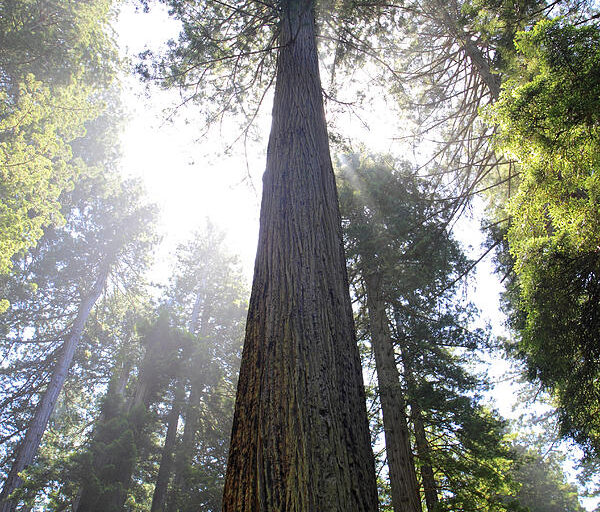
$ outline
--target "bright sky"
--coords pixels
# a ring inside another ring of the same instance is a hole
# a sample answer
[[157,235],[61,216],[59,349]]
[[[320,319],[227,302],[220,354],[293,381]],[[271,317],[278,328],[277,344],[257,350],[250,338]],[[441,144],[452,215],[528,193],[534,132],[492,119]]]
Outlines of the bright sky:
[[[227,234],[227,242],[233,252],[239,255],[250,279],[257,244],[261,178],[264,161],[263,152],[252,152],[247,160],[241,154],[223,155],[224,147],[235,139],[235,132],[224,133],[216,127],[208,136],[200,138],[203,127],[198,119],[194,120],[194,106],[190,105],[167,120],[179,98],[176,91],[163,91],[153,87],[149,96],[144,95],[144,88],[135,77],[127,77],[125,83],[124,102],[130,118],[122,138],[123,156],[123,169],[128,174],[141,177],[147,189],[149,197],[161,207],[160,229],[164,237],[158,257],[157,279],[165,279],[168,269],[166,265],[169,255],[177,243],[185,241],[196,228],[203,226],[207,217]],[[130,4],[124,4],[116,26],[122,53],[132,58],[144,49],[151,39],[154,49],[162,42],[177,34],[178,25],[168,17],[162,5],[155,6],[150,13],[136,12]],[[252,186],[247,179],[249,168],[251,173]]]
[[[150,198],[161,207],[160,228],[164,238],[157,256],[157,264],[153,277],[154,281],[166,281],[173,247],[188,239],[194,229],[202,226],[207,218],[227,233],[227,242],[233,253],[239,255],[250,283],[256,249],[262,173],[265,166],[264,150],[268,136],[269,116],[260,122],[265,140],[250,148],[247,158],[242,154],[224,155],[223,149],[236,138],[237,133],[231,128],[214,129],[207,137],[198,138],[203,129],[201,122],[194,118],[194,106],[190,105],[167,121],[167,117],[179,100],[178,92],[153,89],[150,96],[143,96],[144,89],[134,77],[125,77],[124,104],[131,117],[122,138],[123,168],[126,174],[140,177],[145,184]],[[124,3],[116,27],[122,55],[133,58],[151,42],[154,49],[158,49],[163,42],[177,35],[179,25],[168,17],[163,4],[155,4],[149,14],[138,12],[128,3]],[[484,321],[490,322],[496,335],[504,334],[503,317],[499,310],[499,295],[501,285],[493,274],[492,258],[488,257],[478,265],[476,282],[469,294],[481,310]],[[371,150],[385,152],[391,147],[394,128],[390,129],[393,111],[384,107],[376,123],[368,131],[352,116],[343,119],[343,123],[355,123],[357,132]],[[510,365],[495,359],[490,366],[490,376],[498,383],[490,397],[504,417],[514,417],[519,414],[512,409],[518,388],[512,382],[502,381]],[[470,257],[477,258],[482,254],[482,237],[478,219],[462,219],[454,232],[469,250]],[[587,510],[593,510],[594,503],[587,499]],[[252,185],[246,180],[250,174]]]

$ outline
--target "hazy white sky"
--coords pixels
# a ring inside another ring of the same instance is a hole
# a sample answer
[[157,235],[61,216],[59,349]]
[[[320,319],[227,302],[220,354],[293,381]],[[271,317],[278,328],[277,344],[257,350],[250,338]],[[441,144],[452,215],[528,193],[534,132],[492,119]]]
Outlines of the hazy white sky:
[[[141,177],[147,189],[149,197],[161,207],[160,228],[164,238],[158,256],[157,279],[164,279],[168,270],[166,264],[175,245],[187,239],[195,229],[203,225],[207,217],[227,234],[227,242],[232,251],[239,255],[249,276],[256,251],[261,178],[261,170],[264,166],[264,155],[260,152],[251,153],[247,162],[241,154],[223,155],[224,147],[235,139],[234,132],[225,133],[217,126],[207,137],[199,138],[204,129],[199,120],[194,120],[193,104],[167,120],[179,98],[177,91],[163,91],[153,87],[149,96],[144,95],[144,88],[135,77],[125,77],[124,105],[130,117],[122,137],[123,169],[128,174]],[[157,5],[148,13],[137,12],[130,4],[124,4],[116,26],[122,54],[133,58],[151,42],[154,49],[164,41],[177,34],[178,25],[168,17],[162,5]],[[252,187],[248,182],[248,163],[252,177]]]

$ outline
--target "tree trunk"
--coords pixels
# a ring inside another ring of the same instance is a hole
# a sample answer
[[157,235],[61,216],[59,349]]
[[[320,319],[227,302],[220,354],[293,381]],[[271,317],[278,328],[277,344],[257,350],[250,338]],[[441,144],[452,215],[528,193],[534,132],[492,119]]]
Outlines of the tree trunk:
[[442,0],[436,0],[437,14],[441,13],[442,22],[448,32],[463,50],[489,91],[492,101],[497,101],[501,90],[501,79],[500,75],[492,73],[489,61],[478,46],[471,40],[471,36],[457,26],[457,20],[452,17],[448,11],[448,5]]
[[198,382],[191,383],[191,389],[184,415],[184,429],[181,441],[176,453],[174,468],[174,478],[172,487],[167,506],[167,512],[175,512],[179,510],[181,494],[185,491],[185,474],[189,467],[190,462],[193,458],[196,447],[195,441],[198,428],[200,402],[202,395]]
[[[107,392],[103,402],[99,416],[95,423],[95,430],[100,426],[114,419],[123,412],[125,392],[130,376],[132,368],[132,362],[127,357],[123,362],[122,368],[119,370],[115,369],[109,384]],[[84,485],[81,485],[71,507],[72,511],[79,512],[81,500],[86,489]],[[94,462],[94,467],[103,467],[106,463],[107,455],[104,451],[95,455]]]
[[400,381],[400,374],[396,365],[393,342],[390,335],[387,315],[381,291],[381,276],[375,272],[364,276],[366,287],[367,302],[370,324],[371,340],[375,357],[379,392],[381,404],[385,437],[386,450],[392,498],[392,505],[395,512],[418,512],[422,511],[414,461],[410,443],[405,401]]
[[29,425],[26,434],[19,447],[17,454],[0,495],[0,512],[15,512],[17,501],[7,499],[13,491],[17,489],[22,483],[19,473],[32,463],[37,453],[40,443],[57,400],[65,382],[77,347],[90,312],[101,293],[106,281],[110,267],[108,263],[104,263],[94,284],[88,295],[83,298],[69,335],[63,345],[60,357],[56,364],[49,384],[36,409],[34,416]]
[[160,357],[165,348],[163,344],[169,327],[165,324],[158,323],[148,335],[147,345],[134,394],[128,404],[109,418],[98,428],[92,445],[93,467],[89,480],[83,487],[76,512],[113,512],[122,511],[131,482],[138,454],[137,450],[147,421],[149,408],[159,390],[161,377]]
[[167,431],[162,453],[161,461],[155,487],[151,508],[151,512],[159,512],[163,511],[166,503],[167,489],[173,468],[173,455],[177,437],[177,432],[182,402],[184,398],[185,391],[182,380],[178,379],[172,406],[167,419]]
[[[196,434],[200,418],[200,403],[202,396],[202,386],[205,382],[201,373],[192,376],[190,393],[184,416],[184,430],[180,445],[176,452],[174,467],[174,479],[167,505],[167,512],[174,512],[178,510],[181,493],[185,491],[185,474],[194,455]],[[210,314],[210,306],[208,302],[207,277],[203,275],[197,294],[190,320],[189,331],[192,335],[198,336],[195,354],[192,355],[191,360],[199,357],[199,352],[205,345],[204,340],[207,334]],[[206,368],[200,364],[200,369]],[[202,307],[202,315],[199,314]]]
[[343,249],[336,187],[330,158],[316,48],[313,3],[305,0],[282,0],[279,4],[281,13],[278,61],[272,125],[264,177],[259,240],[236,402],[223,501],[223,512],[373,512],[378,508],[373,458],[371,449],[361,368],[354,328]]
[[422,416],[422,411],[418,405],[411,402],[411,410],[415,432],[415,437],[417,453],[420,463],[420,471],[427,509],[428,512],[435,512],[439,501],[434,473],[432,465],[430,444],[427,439]]
[[[439,501],[436,482],[432,464],[431,449],[426,433],[423,420],[423,410],[414,398],[417,388],[417,384],[413,369],[415,368],[413,355],[409,350],[407,346],[400,344],[400,348],[404,370],[404,375],[407,383],[409,398],[409,402],[411,409],[411,416],[414,428],[416,449],[419,462],[421,478],[425,497],[425,501],[428,512],[434,512],[437,508]],[[395,316],[396,328],[399,329],[400,324],[399,317],[399,313],[395,311]]]

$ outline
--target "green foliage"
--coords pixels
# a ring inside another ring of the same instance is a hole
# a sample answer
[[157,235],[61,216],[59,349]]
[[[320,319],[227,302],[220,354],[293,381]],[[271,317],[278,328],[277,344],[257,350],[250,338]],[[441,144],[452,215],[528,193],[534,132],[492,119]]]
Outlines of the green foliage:
[[584,512],[585,510],[579,502],[577,490],[573,485],[566,482],[561,466],[563,460],[553,452],[548,453],[544,458],[531,449],[526,449],[522,447],[517,447],[522,462],[514,469],[514,478],[520,485],[516,498],[521,506],[526,507],[527,512]]
[[507,237],[517,279],[518,299],[512,293],[513,325],[520,336],[517,353],[527,364],[530,378],[540,380],[557,398],[562,433],[576,439],[590,455],[600,450],[600,434],[598,388],[600,364],[599,314],[600,228],[599,201],[600,183],[597,171],[600,165],[599,99],[600,95],[600,29],[593,25],[575,27],[559,19],[539,23],[531,31],[520,33],[516,40],[520,55],[516,68],[491,116],[500,126],[499,147],[520,163],[520,183],[518,192],[507,207],[511,220]]
[[59,224],[62,220],[58,198],[62,191],[69,188],[84,168],[83,162],[74,158],[69,143],[76,138],[85,135],[84,122],[97,114],[87,101],[88,94],[77,83],[53,93],[29,74],[21,85],[16,100],[0,90],[0,180],[2,184],[0,191],[0,273],[6,273],[11,266],[10,259],[17,252],[32,247],[41,236],[45,227],[51,224]]
[[10,88],[16,85],[21,78],[31,73],[48,85],[68,85],[75,77],[81,77],[84,83],[91,84],[105,85],[112,79],[117,61],[117,56],[108,25],[113,2],[109,0],[94,0],[83,2],[62,2],[55,0],[11,0],[0,4],[0,22],[2,38],[0,46],[0,82],[3,87]]
[[[86,447],[75,459],[71,478],[77,481],[81,488],[80,506],[85,510],[122,510],[127,499],[131,503],[131,510],[135,509],[134,504],[144,500],[144,486],[138,482],[148,478],[145,467],[139,462],[153,457],[157,449],[153,435],[158,427],[159,416],[156,407],[163,399],[169,382],[177,369],[176,356],[186,337],[170,327],[167,315],[159,314],[157,321],[141,320],[135,328],[139,345],[144,355],[140,358],[134,351],[122,352],[123,360],[112,369],[112,376],[91,436]],[[135,366],[138,375],[131,373]]]
[[[209,224],[206,230],[199,230],[191,241],[178,247],[171,283],[157,308],[138,309],[137,316],[127,310],[126,301],[107,301],[89,332],[88,347],[94,346],[92,339],[99,339],[94,351],[101,356],[89,355],[91,366],[97,365],[93,378],[108,385],[104,398],[95,402],[92,417],[93,427],[84,446],[74,451],[58,480],[61,484],[53,495],[56,510],[74,503],[79,493],[81,510],[149,510],[161,460],[167,420],[173,407],[179,407],[180,425],[174,453],[176,465],[170,470],[168,506],[180,511],[204,510],[217,511],[220,505],[241,346],[245,308],[245,292],[236,258],[229,255],[222,245],[224,236]],[[131,292],[125,300],[140,300]]]
[[248,293],[237,258],[229,253],[224,244],[224,235],[207,220],[206,227],[196,231],[189,242],[181,244],[178,248],[166,300],[177,326],[190,331],[192,342],[184,353],[179,379],[187,391],[186,402],[183,413],[184,431],[176,447],[174,474],[169,491],[168,510],[191,512],[199,509],[216,512],[220,509],[238,373],[247,307]]
[[[103,262],[108,258],[112,267],[103,303],[93,312],[86,332],[78,349],[67,386],[77,397],[82,391],[94,402],[94,386],[84,387],[86,382],[100,384],[106,381],[106,364],[112,361],[122,339],[115,324],[128,322],[122,308],[134,310],[135,293],[143,283],[142,276],[148,262],[148,252],[155,241],[153,230],[154,208],[141,202],[139,185],[133,182],[124,182],[108,172],[80,180],[72,191],[61,194],[62,212],[66,223],[62,226],[46,230],[35,251],[15,260],[15,271],[0,280],[3,295],[10,298],[11,307],[0,316],[0,349],[4,363],[1,373],[0,411],[1,467],[3,472],[9,463],[14,447],[25,431],[40,396],[44,391],[54,364],[60,354],[62,344],[75,318],[79,305],[90,289]],[[129,292],[119,307],[110,298],[118,299],[120,286]],[[106,319],[110,312],[112,319]]]
[[[34,246],[46,227],[65,221],[61,215],[59,197],[62,191],[68,191],[79,176],[87,171],[83,161],[75,156],[70,145],[85,135],[85,123],[98,116],[102,109],[102,97],[95,93],[94,87],[107,85],[114,72],[116,55],[106,28],[111,3],[105,0],[89,2],[42,2],[34,0],[5,1],[0,8],[0,144],[0,274],[6,274],[11,268],[11,258],[19,252],[28,250]],[[2,308],[7,308],[7,299],[3,297]]]

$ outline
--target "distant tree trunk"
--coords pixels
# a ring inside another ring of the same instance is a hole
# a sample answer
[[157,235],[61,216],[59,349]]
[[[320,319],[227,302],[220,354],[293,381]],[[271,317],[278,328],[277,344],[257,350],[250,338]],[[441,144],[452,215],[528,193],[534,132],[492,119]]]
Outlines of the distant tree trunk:
[[375,512],[378,508],[374,465],[370,442],[361,367],[354,329],[342,241],[337,194],[329,151],[316,49],[313,1],[283,0],[279,2],[281,13],[277,73],[272,122],[263,187],[259,241],[236,402],[223,501],[223,512]]
[[482,51],[463,28],[458,26],[457,20],[452,17],[448,11],[448,5],[442,0],[437,0],[436,11],[434,15],[441,16],[441,21],[447,31],[461,47],[489,91],[492,101],[496,101],[499,96],[501,88],[501,79],[500,75],[492,73],[489,60]]
[[[144,428],[147,423],[147,413],[160,385],[160,353],[164,351],[165,331],[169,327],[158,323],[150,333],[137,384],[133,396],[120,415],[116,414],[99,427],[93,448],[93,469],[97,474],[83,487],[76,512],[113,512],[122,511],[132,479],[137,456],[137,451]],[[111,452],[105,452],[106,445],[111,445]]]
[[414,425],[417,453],[420,463],[420,471],[427,509],[428,512],[436,512],[439,501],[436,483],[432,463],[430,444],[427,438],[422,415],[422,411],[416,403],[411,402],[411,413]]
[[192,387],[184,415],[184,429],[182,438],[176,453],[174,468],[174,478],[172,487],[167,506],[167,512],[176,512],[179,508],[181,493],[185,491],[185,474],[193,457],[195,446],[196,433],[198,429],[199,414],[199,410],[201,395],[196,383],[192,383]]
[[60,393],[63,387],[77,347],[79,343],[85,324],[94,305],[104,288],[109,271],[110,265],[105,262],[101,267],[95,283],[89,293],[83,298],[69,335],[62,347],[60,356],[53,371],[50,382],[37,407],[34,416],[29,425],[26,434],[19,447],[17,454],[0,495],[0,512],[14,512],[18,502],[8,499],[8,496],[22,484],[19,473],[32,463],[37,453],[43,435]]
[[[208,321],[208,309],[207,298],[208,294],[207,289],[207,278],[205,274],[201,279],[192,311],[189,326],[189,333],[195,334],[199,326],[201,327],[203,331],[200,335],[205,335]],[[200,322],[200,310],[201,306],[203,312],[202,319]]]
[[180,378],[176,383],[175,395],[173,399],[172,406],[167,418],[167,431],[162,453],[161,461],[155,487],[151,508],[151,512],[163,512],[166,502],[168,484],[173,470],[173,458],[177,437],[177,432],[182,402],[184,398],[185,390]]
[[379,392],[381,404],[385,437],[386,450],[392,498],[392,505],[395,512],[422,512],[419,490],[406,415],[406,404],[400,381],[400,374],[396,365],[393,343],[390,334],[387,316],[381,288],[381,276],[376,273],[364,274],[372,345],[375,357]]
[[[102,405],[99,417],[95,422],[95,430],[99,426],[112,420],[122,413],[125,400],[125,393],[132,369],[132,363],[130,359],[125,359],[122,368],[116,369],[109,383],[108,389]],[[79,512],[82,497],[86,488],[82,485],[79,489],[77,494],[72,504],[72,511]],[[95,453],[94,460],[94,467],[103,467],[106,463],[108,455],[106,452]]]
[[[404,374],[406,380],[410,398],[409,403],[411,410],[411,416],[414,429],[415,440],[417,455],[419,462],[421,478],[425,497],[425,501],[428,512],[434,512],[437,508],[439,501],[436,482],[432,464],[431,449],[425,430],[423,418],[423,411],[421,407],[414,398],[417,387],[414,370],[414,358],[405,345],[400,344],[400,349],[403,362]],[[399,315],[396,311],[396,328],[400,328]]]
[[[195,446],[196,433],[198,429],[200,414],[199,408],[202,395],[201,384],[203,380],[202,372],[195,368],[196,372],[192,377],[190,393],[184,416],[184,430],[180,445],[176,451],[174,467],[174,476],[172,488],[167,505],[167,512],[175,512],[179,509],[180,496],[185,490],[185,474],[193,457]],[[203,342],[208,332],[208,322],[210,315],[210,305],[208,304],[207,277],[203,275],[197,294],[190,320],[189,329],[190,333],[199,335],[200,342],[196,347],[198,352],[204,344]],[[191,359],[198,358],[201,354],[195,353]],[[199,314],[202,307],[202,315]]]

